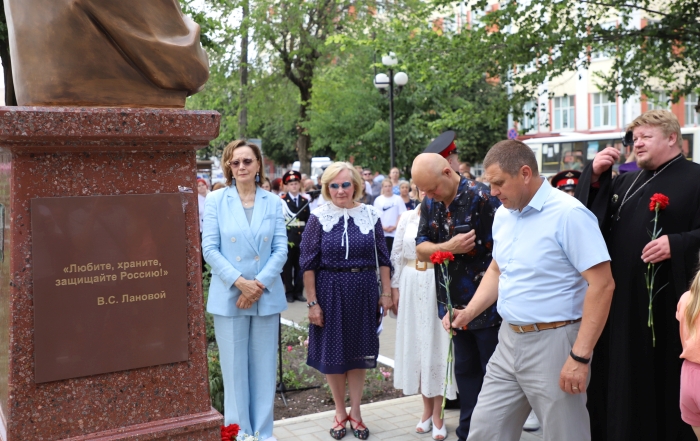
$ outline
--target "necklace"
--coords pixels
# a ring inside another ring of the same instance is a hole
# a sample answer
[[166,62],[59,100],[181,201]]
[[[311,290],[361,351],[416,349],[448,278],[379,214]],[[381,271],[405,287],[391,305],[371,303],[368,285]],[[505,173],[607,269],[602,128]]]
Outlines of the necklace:
[[250,194],[252,195],[245,195],[239,194],[241,201],[242,204],[244,208],[248,208],[254,204],[255,197],[255,193]]
[[619,221],[620,217],[620,213],[623,206],[638,192],[643,188],[652,180],[669,166],[684,155],[680,154],[669,162],[663,167],[661,169],[654,172],[653,175],[631,194],[629,193],[641,175],[641,171],[637,176],[630,187],[628,188],[618,209],[615,220]]

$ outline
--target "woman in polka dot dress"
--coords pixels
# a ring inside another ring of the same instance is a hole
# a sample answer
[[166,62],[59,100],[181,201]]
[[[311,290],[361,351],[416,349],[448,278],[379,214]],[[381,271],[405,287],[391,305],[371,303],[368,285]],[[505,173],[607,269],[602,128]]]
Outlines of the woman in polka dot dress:
[[[377,331],[379,306],[383,306],[384,314],[393,306],[390,291],[391,264],[384,237],[380,216],[374,208],[357,202],[362,196],[363,185],[360,175],[349,163],[337,162],[326,168],[322,178],[322,193],[325,199],[331,201],[313,210],[302,237],[300,263],[309,304],[309,346],[307,363],[326,375],[336,406],[336,414],[330,433],[333,438],[340,439],[346,434],[346,424],[348,420],[355,437],[366,440],[370,430],[361,422],[360,403],[367,369],[376,367],[379,345]],[[351,407],[349,415],[345,409],[346,381],[348,385]],[[382,291],[380,296],[376,272],[377,258],[379,264]]]

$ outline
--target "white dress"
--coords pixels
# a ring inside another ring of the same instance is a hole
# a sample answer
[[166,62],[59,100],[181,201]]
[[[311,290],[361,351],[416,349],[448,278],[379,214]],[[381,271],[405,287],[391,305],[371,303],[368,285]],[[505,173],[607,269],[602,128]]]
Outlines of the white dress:
[[[400,219],[391,253],[391,260],[395,271],[390,284],[392,288],[399,288],[399,307],[397,320],[394,377],[394,388],[403,390],[405,395],[412,395],[420,392],[428,398],[443,395],[446,372],[448,350],[450,342],[449,336],[442,326],[437,310],[434,270],[419,271],[412,265],[407,265],[408,260],[416,260],[416,247],[415,243],[420,217],[417,208],[403,214]],[[447,389],[447,398],[456,399],[457,386],[452,372],[452,380]]]

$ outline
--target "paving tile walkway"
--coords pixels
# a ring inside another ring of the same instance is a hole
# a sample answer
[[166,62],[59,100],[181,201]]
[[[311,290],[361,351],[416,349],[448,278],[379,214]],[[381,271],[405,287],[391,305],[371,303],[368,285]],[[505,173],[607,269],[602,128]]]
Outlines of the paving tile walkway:
[[[362,405],[362,418],[370,430],[369,440],[396,441],[405,440],[417,440],[430,441],[431,437],[427,435],[420,435],[414,432],[415,426],[422,414],[422,401],[419,395]],[[330,441],[329,429],[333,419],[334,411],[329,411],[293,418],[275,421],[273,435],[280,441]],[[456,440],[455,432],[458,422],[458,410],[447,410],[444,414],[448,432],[447,440]],[[535,432],[523,432],[520,441],[542,441],[542,433],[541,429]],[[354,440],[348,424],[348,433],[345,439]]]
[[[419,439],[425,441],[431,441],[430,435],[419,435],[414,432],[414,427],[422,415],[422,401],[419,394],[402,398],[363,405],[362,409],[363,419],[371,431],[370,440],[389,440],[394,441]],[[329,411],[282,420],[274,421],[274,436],[280,441],[332,441],[329,432],[335,411]],[[394,350],[396,335],[396,320],[386,316],[380,338],[380,361],[393,367]],[[295,302],[288,305],[288,310],[282,313],[282,318],[299,324],[307,318],[308,310],[304,302]],[[454,431],[458,424],[458,410],[447,410],[445,417],[448,433],[448,440],[457,441]],[[524,432],[520,441],[542,441],[542,429],[535,432]],[[350,430],[344,439],[355,440]]]

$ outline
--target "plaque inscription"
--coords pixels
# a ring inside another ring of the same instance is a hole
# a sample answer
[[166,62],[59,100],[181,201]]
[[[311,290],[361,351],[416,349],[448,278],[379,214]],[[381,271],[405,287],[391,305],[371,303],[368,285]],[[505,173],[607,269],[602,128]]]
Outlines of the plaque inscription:
[[37,198],[31,200],[35,362],[35,381],[39,383],[188,360],[186,256],[185,221],[180,194],[157,194],[50,198]]

